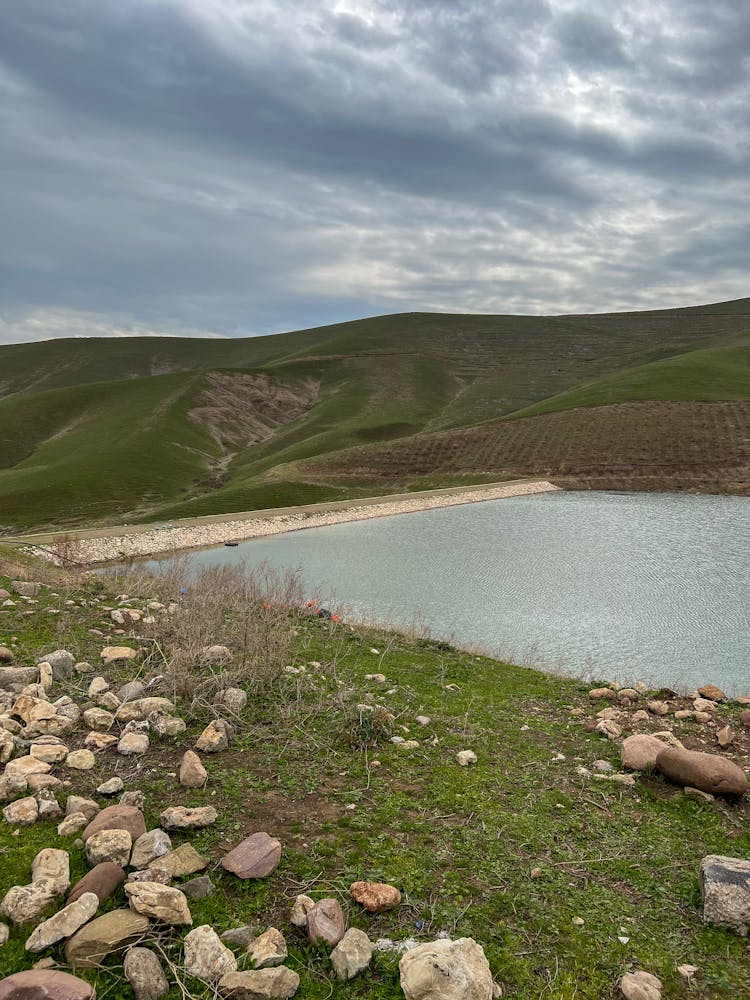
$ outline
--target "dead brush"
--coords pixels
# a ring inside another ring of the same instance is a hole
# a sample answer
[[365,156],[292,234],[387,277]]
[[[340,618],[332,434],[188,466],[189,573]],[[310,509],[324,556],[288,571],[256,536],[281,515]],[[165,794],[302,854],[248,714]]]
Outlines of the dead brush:
[[[180,608],[173,614],[159,617],[153,637],[162,653],[164,684],[176,700],[189,704],[194,713],[208,709],[225,715],[215,701],[219,692],[233,686],[254,693],[270,686],[280,677],[291,660],[302,600],[302,586],[299,570],[277,571],[265,564],[250,569],[244,563],[237,567],[215,566],[200,569],[185,580],[175,596]],[[227,647],[229,657],[221,651],[210,647]]]

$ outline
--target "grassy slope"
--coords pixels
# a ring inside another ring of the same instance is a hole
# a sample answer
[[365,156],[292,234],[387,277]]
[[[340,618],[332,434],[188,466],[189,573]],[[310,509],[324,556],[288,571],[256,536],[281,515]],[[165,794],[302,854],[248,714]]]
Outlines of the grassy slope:
[[[618,769],[618,745],[586,731],[571,706],[592,717],[586,686],[404,636],[301,621],[294,662],[324,665],[314,683],[290,677],[266,695],[252,698],[229,752],[206,758],[210,779],[207,789],[181,789],[173,776],[181,753],[191,746],[203,723],[195,719],[184,737],[155,741],[145,758],[124,760],[103,752],[93,772],[70,772],[71,790],[86,795],[117,770],[127,787],[144,789],[149,829],[167,804],[216,805],[220,819],[209,830],[173,834],[173,845],[189,841],[210,858],[214,895],[190,904],[195,926],[208,922],[220,932],[245,922],[282,929],[290,945],[289,965],[303,978],[298,996],[311,1000],[399,1000],[397,958],[379,953],[366,973],[346,985],[333,980],[324,949],[312,949],[288,923],[289,908],[297,892],[338,896],[346,906],[350,882],[363,878],[393,882],[403,891],[404,902],[396,911],[373,917],[348,904],[349,922],[376,937],[431,939],[440,931],[479,940],[507,997],[590,1000],[614,996],[616,979],[628,969],[645,968],[664,980],[665,997],[728,1000],[750,992],[747,942],[733,933],[702,925],[698,875],[699,860],[709,852],[747,858],[750,847],[750,805],[697,804],[657,777],[642,776],[633,790],[578,775],[577,768],[602,758]],[[31,664],[40,651],[63,646],[96,663],[110,626],[98,607],[77,604],[92,598],[92,582],[82,590],[57,583],[58,598],[43,590],[39,604],[0,611],[0,640],[13,642],[18,662]],[[22,830],[18,837],[0,820],[0,894],[29,880],[31,861],[41,847],[58,846],[70,851],[73,881],[87,871],[83,853],[48,820]],[[241,882],[214,866],[227,848],[259,828],[280,837],[285,849],[280,867],[269,879]],[[384,741],[366,752],[353,746],[358,703],[369,699],[386,704],[422,745],[406,752]],[[29,957],[23,950],[24,932],[16,929],[0,952],[0,977],[60,950]],[[83,972],[111,1000],[132,996],[115,958],[98,973]],[[670,717],[645,724],[646,731],[671,727],[689,745],[699,745],[702,727]],[[686,961],[701,969],[690,989],[682,985],[675,968]],[[453,754],[473,746],[480,762],[470,769],[458,769]],[[161,944],[179,964],[181,934],[166,933]],[[76,677],[69,690],[81,702],[89,679]],[[365,674],[383,671],[388,689],[366,680]],[[732,722],[740,709],[732,704],[721,709],[721,719]],[[199,1000],[214,993],[197,982],[188,983]],[[421,712],[434,720],[426,730],[413,721]],[[107,674],[114,685],[135,673],[112,673]],[[101,638],[88,633],[91,625],[104,629]]]
[[[380,317],[277,336],[241,340],[142,338],[56,341],[0,348],[0,525],[13,529],[184,516],[360,495],[378,486],[368,479],[331,482],[300,464],[369,442],[419,439],[419,435],[486,423],[510,414],[631,399],[739,399],[746,372],[746,348],[728,347],[748,328],[750,300],[702,308],[643,313],[541,318],[532,317],[411,314]],[[185,416],[202,390],[201,372],[218,369],[233,372],[261,371],[287,379],[316,379],[322,387],[319,403],[265,443],[241,446],[231,458],[224,484],[207,483],[218,456],[214,441]],[[468,471],[450,463],[438,470],[446,483]],[[418,484],[421,475],[436,476],[433,468],[406,477],[407,484]],[[491,470],[473,468],[474,479]],[[493,476],[512,470],[493,467]]]

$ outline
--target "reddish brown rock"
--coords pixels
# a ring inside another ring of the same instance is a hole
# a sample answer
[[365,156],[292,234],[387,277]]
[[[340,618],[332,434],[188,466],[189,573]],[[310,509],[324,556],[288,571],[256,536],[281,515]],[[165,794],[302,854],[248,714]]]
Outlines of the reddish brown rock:
[[102,862],[93,868],[73,887],[68,896],[67,903],[73,902],[86,892],[93,892],[99,899],[100,903],[108,900],[125,880],[125,872],[121,867],[113,862]]
[[395,887],[385,883],[358,881],[351,885],[350,890],[352,898],[363,906],[366,911],[373,913],[380,913],[394,908],[401,903],[401,892]]
[[310,941],[314,944],[321,940],[333,946],[337,945],[344,935],[345,931],[345,923],[343,911],[338,901],[332,898],[324,898],[315,904],[308,913],[307,920],[307,928]]
[[94,1000],[96,990],[88,983],[67,973],[55,970],[37,969],[15,973],[0,982],[0,1000]]
[[698,689],[698,694],[704,698],[712,701],[719,702],[726,699],[726,694],[721,689],[716,686],[711,684],[707,684]]
[[275,870],[280,861],[282,845],[277,839],[270,837],[266,832],[260,832],[249,836],[228,853],[221,862],[223,868],[243,879],[265,877]]
[[714,795],[740,796],[748,789],[748,783],[745,773],[733,762],[719,755],[669,747],[663,750],[658,756],[656,762],[657,769],[671,781],[683,787],[689,786]]
[[106,807],[98,813],[83,831],[81,835],[84,842],[97,833],[107,830],[126,830],[130,833],[132,840],[136,840],[146,832],[146,824],[141,810],[134,807],[119,804]]

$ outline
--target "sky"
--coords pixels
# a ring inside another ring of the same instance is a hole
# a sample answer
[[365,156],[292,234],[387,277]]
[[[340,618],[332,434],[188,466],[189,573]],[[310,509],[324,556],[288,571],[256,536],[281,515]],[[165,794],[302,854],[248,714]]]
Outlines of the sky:
[[750,2],[744,0],[339,0],[0,0],[0,344],[69,336],[147,334],[246,336],[309,327],[382,313],[414,311],[544,314],[672,307],[750,295]]

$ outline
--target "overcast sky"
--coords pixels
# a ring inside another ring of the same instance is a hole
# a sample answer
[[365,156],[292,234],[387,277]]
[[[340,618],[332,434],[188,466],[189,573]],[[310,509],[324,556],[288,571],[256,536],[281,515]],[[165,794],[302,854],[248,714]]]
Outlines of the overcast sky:
[[0,342],[122,332],[239,335],[281,331],[380,313],[413,310],[549,313],[686,305],[750,295],[750,2],[744,0],[311,0],[0,0]]

